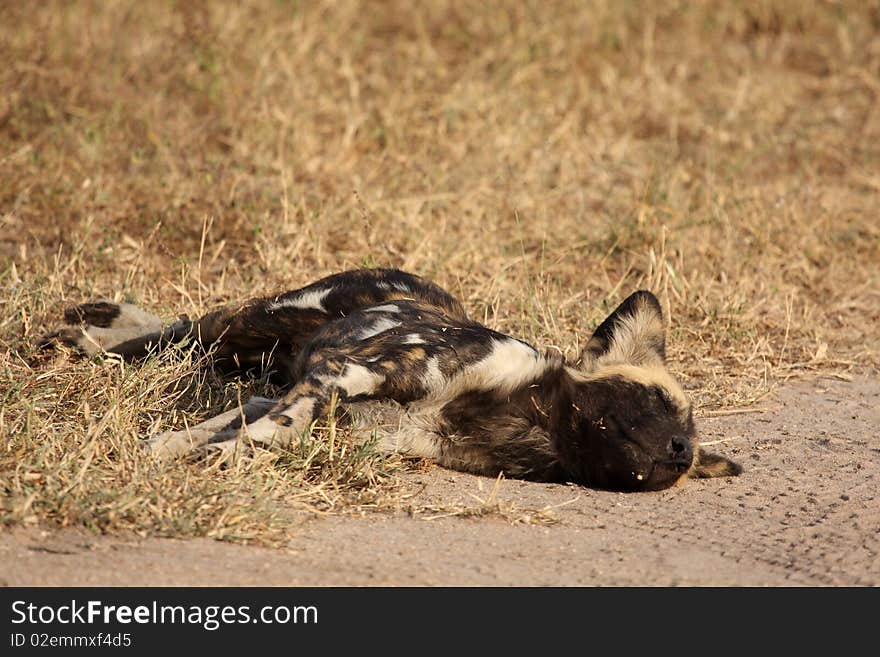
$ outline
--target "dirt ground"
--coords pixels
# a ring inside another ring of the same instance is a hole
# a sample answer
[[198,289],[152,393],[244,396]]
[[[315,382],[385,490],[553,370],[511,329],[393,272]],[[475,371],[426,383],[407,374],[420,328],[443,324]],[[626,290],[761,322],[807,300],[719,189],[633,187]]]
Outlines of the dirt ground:
[[[17,529],[0,534],[0,585],[283,585],[880,585],[880,509],[876,497],[880,476],[880,379],[850,380],[823,379],[789,384],[765,399],[762,410],[703,418],[700,423],[703,441],[725,440],[714,448],[738,458],[746,470],[738,479],[695,481],[660,493],[626,494],[508,480],[501,483],[496,498],[522,510],[543,510],[556,521],[551,524],[520,524],[498,517],[414,517],[376,513],[358,517],[297,517],[288,548],[279,550],[235,545],[206,539],[180,540],[92,535],[72,530]],[[494,481],[435,468],[410,476],[421,504],[474,506],[476,497],[486,500]]]

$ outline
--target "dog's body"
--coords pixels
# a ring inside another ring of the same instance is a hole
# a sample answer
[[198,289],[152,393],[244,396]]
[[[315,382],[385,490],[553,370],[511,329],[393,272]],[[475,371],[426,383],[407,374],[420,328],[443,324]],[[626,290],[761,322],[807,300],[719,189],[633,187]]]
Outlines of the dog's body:
[[360,270],[333,275],[301,289],[212,312],[195,322],[183,318],[166,327],[158,318],[129,305],[106,302],[83,304],[65,313],[68,323],[82,325],[57,332],[51,337],[88,353],[111,352],[135,359],[165,345],[194,336],[224,366],[238,368],[263,367],[271,360],[287,381],[287,393],[278,401],[260,398],[189,429],[152,436],[147,444],[157,456],[172,456],[205,449],[234,453],[252,444],[282,448],[298,438],[337,402],[378,432],[382,448],[434,459],[445,467],[492,475],[502,471],[508,476],[547,481],[571,481],[587,485],[625,490],[650,490],[668,487],[686,476],[707,477],[739,474],[740,466],[722,457],[705,453],[696,444],[690,403],[665,366],[664,328],[658,302],[650,292],[635,292],[595,330],[576,367],[567,365],[559,355],[543,354],[524,342],[496,332],[470,320],[461,304],[437,285],[398,270]]

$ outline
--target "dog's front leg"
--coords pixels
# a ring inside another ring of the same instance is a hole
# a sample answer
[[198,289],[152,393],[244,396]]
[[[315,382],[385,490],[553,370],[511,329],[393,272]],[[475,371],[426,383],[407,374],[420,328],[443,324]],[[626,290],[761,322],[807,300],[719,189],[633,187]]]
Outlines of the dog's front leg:
[[368,400],[387,395],[387,391],[383,390],[384,375],[360,364],[348,362],[341,358],[324,360],[310,368],[306,374],[271,410],[255,421],[248,423],[235,432],[224,432],[209,439],[204,448],[210,450],[219,450],[227,454],[245,452],[252,444],[267,448],[285,448],[308,431],[314,421],[328,412],[334,393],[340,403]]
[[219,442],[237,434],[243,425],[257,421],[276,406],[278,401],[260,397],[252,397],[246,404],[215,416],[192,427],[176,431],[169,431],[152,436],[145,442],[146,449],[159,459],[182,455],[212,442]]

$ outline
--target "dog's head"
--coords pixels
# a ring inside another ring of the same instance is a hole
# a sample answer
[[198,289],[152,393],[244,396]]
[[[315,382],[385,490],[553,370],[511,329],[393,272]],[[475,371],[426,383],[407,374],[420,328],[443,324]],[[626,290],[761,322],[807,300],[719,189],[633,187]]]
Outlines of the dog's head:
[[573,480],[588,485],[620,490],[657,490],[672,486],[684,477],[710,477],[740,474],[741,467],[725,458],[705,453],[697,444],[691,404],[680,386],[670,374],[665,363],[665,334],[661,308],[655,296],[648,291],[639,291],[627,298],[596,330],[582,352],[579,368],[569,368],[571,382],[570,397],[573,408],[566,412],[565,428],[556,445],[563,466]]

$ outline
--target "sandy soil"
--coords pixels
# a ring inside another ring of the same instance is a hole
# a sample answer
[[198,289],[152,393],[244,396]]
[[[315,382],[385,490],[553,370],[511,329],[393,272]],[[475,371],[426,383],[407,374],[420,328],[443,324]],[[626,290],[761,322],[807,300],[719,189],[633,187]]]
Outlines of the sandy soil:
[[[764,401],[766,410],[701,419],[702,440],[727,440],[715,448],[739,459],[746,469],[740,478],[699,481],[658,493],[622,494],[564,486],[504,480],[496,497],[524,509],[552,508],[555,525],[517,525],[498,517],[466,518],[371,514],[361,517],[299,517],[289,547],[279,550],[234,545],[208,540],[145,539],[93,535],[73,530],[18,529],[0,534],[0,584],[18,585],[880,585],[880,507],[876,498],[880,477],[880,380],[864,379],[851,382],[825,379],[786,386]],[[422,503],[475,505],[474,495],[485,499],[494,481],[435,468],[411,476]]]

